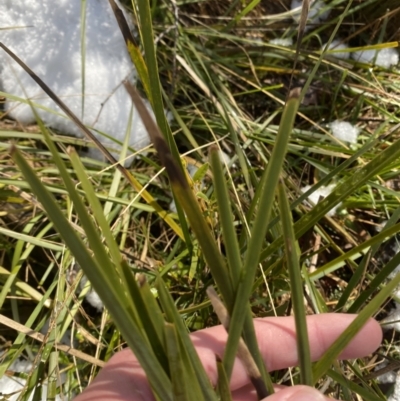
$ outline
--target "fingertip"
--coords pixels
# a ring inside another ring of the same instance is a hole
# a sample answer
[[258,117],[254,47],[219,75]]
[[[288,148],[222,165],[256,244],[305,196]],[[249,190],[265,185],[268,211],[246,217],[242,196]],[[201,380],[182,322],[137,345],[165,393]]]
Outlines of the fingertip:
[[[375,351],[380,345],[382,342],[383,334],[382,329],[379,323],[374,319],[370,318],[363,327],[352,340],[340,356],[341,359],[351,359],[356,357],[360,357],[368,355]],[[357,315],[350,315],[355,319]]]
[[306,386],[292,386],[294,387],[289,387],[281,390],[264,399],[263,401],[325,401],[328,399],[317,390],[313,388]]

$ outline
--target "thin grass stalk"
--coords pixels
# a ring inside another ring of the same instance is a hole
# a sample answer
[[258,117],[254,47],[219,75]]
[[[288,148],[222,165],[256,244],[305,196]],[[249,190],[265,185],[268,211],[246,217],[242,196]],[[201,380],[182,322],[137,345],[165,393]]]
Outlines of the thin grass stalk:
[[150,4],[148,0],[137,0],[136,3],[132,2],[133,7],[138,9],[140,26],[139,27],[145,55],[146,65],[148,70],[150,94],[149,100],[150,98],[155,114],[157,123],[167,142],[177,162],[179,163],[179,153],[177,150],[176,145],[167,123],[165,116],[158,70],[158,66],[155,49],[154,40],[154,34],[151,15]]
[[[165,341],[169,365],[169,369],[171,373],[171,378],[174,401],[189,401],[188,386],[193,385],[185,380],[186,372],[182,362],[182,358],[180,350],[179,341],[174,325],[170,323],[165,323]],[[199,394],[193,401],[202,400]]]
[[283,234],[285,241],[285,249],[287,265],[289,275],[290,283],[292,304],[294,315],[296,331],[296,339],[299,361],[301,384],[313,386],[312,373],[312,367],[309,340],[304,303],[303,282],[299,263],[298,246],[293,230],[293,222],[289,203],[283,181],[278,186],[278,197]]
[[398,253],[377,273],[369,284],[368,288],[361,292],[357,298],[349,308],[347,312],[350,313],[357,313],[363,305],[368,299],[379,287],[383,283],[387,280],[391,273],[393,273],[400,264],[400,253]]
[[217,147],[212,147],[210,150],[210,162],[213,174],[214,192],[216,198],[223,238],[227,255],[228,265],[234,289],[237,285],[242,267],[242,262],[234,224],[227,185],[219,155],[219,151]]
[[[226,185],[222,167],[217,148],[211,148],[211,162],[214,178],[214,187],[222,228],[222,234],[224,238],[225,247],[228,259],[228,264],[234,288],[238,287],[237,286],[242,266],[242,260],[239,251],[239,246],[233,224],[228,192]],[[265,382],[269,384],[269,392],[272,388],[272,382],[265,368],[263,359],[260,355],[251,315],[251,310],[249,306],[248,308],[244,323],[244,337],[251,353],[258,367]]]
[[[223,359],[226,372],[229,378],[231,376],[235,355],[242,332],[247,309],[256,271],[259,261],[259,255],[264,242],[272,207],[275,197],[275,192],[285,157],[290,135],[292,131],[294,122],[298,107],[298,98],[299,92],[298,90],[291,93],[283,112],[275,146],[267,167],[267,178],[261,194],[257,213],[254,219],[254,224],[251,230],[251,235],[245,257],[244,266],[241,276],[242,281],[240,282],[235,299],[235,303],[231,317],[231,329]],[[268,384],[268,390],[271,391],[271,384]]]
[[[166,119],[163,102],[161,86],[159,77],[158,66],[154,42],[154,34],[152,22],[150,5],[148,0],[137,0],[137,7],[139,11],[140,23],[140,33],[142,39],[149,79],[150,96],[149,99],[151,100],[157,123],[167,142],[174,158],[179,167],[183,170],[178,149]],[[135,9],[136,6],[132,0],[132,4]]]
[[157,277],[157,286],[160,302],[166,316],[166,320],[174,324],[183,347],[186,351],[188,359],[196,377],[196,381],[200,386],[203,396],[206,401],[216,401],[217,397],[212,387],[209,379],[207,375],[196,351],[181,317],[167,288],[161,277]]
[[[356,171],[350,176],[337,185],[331,193],[314,207],[311,211],[301,218],[294,224],[294,228],[296,239],[300,237],[310,229],[335,206],[342,201],[352,193],[363,186],[367,181],[383,171],[400,157],[400,141],[396,141],[390,146],[381,152],[367,164]],[[267,248],[261,252],[260,260],[264,260],[281,247],[283,243],[283,236],[276,240]]]
[[233,401],[230,389],[230,384],[223,366],[222,360],[217,356],[216,357],[216,362],[218,378],[217,388],[218,394],[220,398],[221,401]]
[[382,401],[382,397],[373,393],[371,386],[361,386],[357,384],[353,382],[355,381],[346,379],[346,377],[337,372],[332,369],[327,370],[327,375],[344,388],[346,388],[360,396],[362,400],[367,401]]
[[[152,94],[150,89],[149,76],[147,66],[143,58],[140,48],[131,32],[128,24],[122,11],[118,6],[114,0],[109,0],[110,5],[112,9],[117,22],[126,44],[128,52],[134,65],[136,69],[145,92],[147,96],[152,104]],[[134,9],[135,11],[135,5],[133,4]]]
[[172,390],[170,381],[159,364],[155,356],[140,331],[126,306],[126,302],[125,298],[121,298],[122,292],[117,290],[115,286],[110,286],[110,281],[111,275],[105,273],[103,269],[90,255],[86,246],[79,237],[65,217],[54,198],[45,188],[39,179],[24,158],[16,148],[12,148],[12,156],[25,178],[29,183],[36,196],[47,212],[50,219],[81,267],[85,272],[95,289],[100,295],[105,305],[112,315],[122,334],[135,354],[146,373],[152,387],[160,398],[164,400],[172,401]]
[[314,281],[310,280],[308,270],[307,272],[307,268],[303,263],[302,269],[302,273],[305,283],[306,286],[309,290],[309,294],[313,308],[316,314],[324,313],[328,313],[329,311],[324,299],[322,295],[318,289],[317,289]]
[[185,176],[175,161],[169,148],[154,121],[149,114],[147,109],[144,105],[142,100],[132,85],[127,83],[126,88],[138,111],[161,160],[162,165],[166,168],[170,182],[171,187],[178,201],[182,206],[201,247],[206,261],[209,266],[220,291],[226,302],[231,307],[233,304],[234,294],[233,285],[225,262],[218,248],[215,240],[200,209],[199,205],[189,185]]
[[[242,338],[240,337],[237,352],[237,357],[241,362],[250,380],[256,391],[258,399],[261,400],[268,396],[269,393],[264,380],[258,367],[248,348]],[[207,294],[212,304],[213,308],[225,330],[229,333],[230,324],[230,320],[228,312],[225,306],[219,298],[214,288],[210,286],[207,289]]]
[[379,310],[381,306],[396,288],[400,283],[400,274],[397,274],[396,277],[391,280],[359,313],[353,321],[342,333],[323,355],[317,363],[313,367],[313,377],[314,383],[317,383],[320,378],[325,374],[343,350],[350,342],[359,331],[360,331],[367,321],[370,318]]
[[[48,400],[54,400],[58,397],[56,397],[59,375],[58,368],[59,352],[55,350],[53,350],[50,355],[49,359],[48,370],[48,382],[46,398]],[[43,390],[44,392],[44,387]]]
[[102,144],[62,101],[54,93],[32,70],[9,49],[4,44],[0,42],[0,47],[24,69],[44,91],[74,123],[83,133],[87,137],[94,143],[110,163],[112,163],[122,174],[125,177],[132,187],[138,191],[148,204],[152,206],[159,215],[176,233],[179,237],[185,240],[185,237],[182,230],[170,216],[170,213],[164,210],[155,200],[152,195],[148,193],[130,172],[118,162]]
[[[124,15],[114,0],[109,0],[112,9],[114,13],[125,41],[132,60],[137,69],[138,73],[154,112],[159,126],[179,167],[183,171],[178,150],[169,126],[166,119],[161,91],[161,86],[159,78],[157,61],[154,44],[154,36],[151,17],[151,12],[148,0],[138,2],[138,6],[140,19],[140,23],[139,27],[145,53],[146,63],[143,58],[139,48],[130,30]],[[185,216],[179,202],[175,202],[183,236],[188,247],[191,248],[191,240]],[[136,10],[136,5],[132,2],[133,9]]]
[[[349,0],[346,7],[340,16],[338,21],[329,39],[325,49],[320,55],[306,81],[300,95],[300,100],[301,102],[308,90],[311,83],[314,78],[317,71],[323,60],[325,51],[328,49],[332,41],[336,36],[336,34],[345,17],[348,16],[348,12],[354,0]],[[298,49],[299,51],[300,42],[298,42]]]
[[385,239],[389,238],[396,234],[400,231],[400,223],[382,231],[378,234],[368,240],[353,248],[348,252],[327,263],[310,274],[310,278],[314,280],[322,277],[334,271],[339,268],[341,263],[347,260],[349,260],[354,256],[359,254],[366,250],[368,250],[375,244],[380,244],[385,241]]
[[[364,275],[371,258],[373,258],[379,249],[382,244],[382,241],[378,241],[373,245],[371,246],[370,250],[363,258],[355,271],[350,279],[339,300],[336,306],[335,310],[339,311],[344,307],[348,300],[351,294],[354,290]],[[395,210],[387,223],[384,228],[384,230],[391,228],[399,220],[400,214],[400,207]],[[348,312],[353,314],[357,307],[352,308],[352,305],[348,311]],[[351,309],[354,312],[350,312]]]

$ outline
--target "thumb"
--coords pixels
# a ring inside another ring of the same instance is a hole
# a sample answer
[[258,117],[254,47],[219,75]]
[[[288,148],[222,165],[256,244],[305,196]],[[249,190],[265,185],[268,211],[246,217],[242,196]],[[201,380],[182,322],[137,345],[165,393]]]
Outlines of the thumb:
[[328,401],[326,400],[334,401],[330,398],[326,397],[317,390],[307,386],[299,385],[297,386],[289,387],[279,390],[275,393],[268,397],[263,399],[262,401]]

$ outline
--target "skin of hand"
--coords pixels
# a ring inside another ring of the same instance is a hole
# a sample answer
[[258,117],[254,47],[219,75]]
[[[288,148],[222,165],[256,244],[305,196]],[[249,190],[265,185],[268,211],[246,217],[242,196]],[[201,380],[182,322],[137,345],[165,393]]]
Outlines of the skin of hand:
[[[146,376],[140,365],[130,349],[125,349],[112,357],[96,378],[83,393],[76,397],[74,401],[155,401],[147,381]],[[294,320],[292,316],[271,318],[255,319],[255,327],[260,349],[269,371],[282,369],[296,365],[298,361]],[[344,314],[321,314],[307,317],[307,321],[312,360],[317,361],[354,319],[356,315]],[[201,360],[213,385],[217,382],[217,373],[215,361],[215,355],[222,357],[227,337],[225,330],[220,325],[193,333],[191,337]],[[371,318],[340,355],[338,359],[351,359],[366,356],[378,348],[382,340],[382,332],[378,323]],[[290,387],[276,386],[276,393],[264,399],[267,401],[325,401],[329,399],[314,389],[306,386],[296,386]],[[236,359],[230,385],[234,401],[248,401],[257,400],[256,394],[252,387],[240,361]]]

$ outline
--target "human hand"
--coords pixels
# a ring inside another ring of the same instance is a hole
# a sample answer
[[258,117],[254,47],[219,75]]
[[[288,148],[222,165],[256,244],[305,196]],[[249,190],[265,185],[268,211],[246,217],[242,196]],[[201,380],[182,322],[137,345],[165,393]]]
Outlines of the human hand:
[[[112,357],[93,382],[75,401],[151,401],[155,399],[148,384],[145,373],[130,349],[125,349]],[[294,366],[298,363],[294,319],[290,317],[255,319],[255,327],[259,346],[267,367],[271,371]],[[312,361],[318,360],[329,347],[354,319],[356,315],[340,314],[321,314],[307,317],[307,321]],[[221,325],[193,333],[191,337],[206,371],[213,385],[217,383],[217,370],[215,360],[215,355],[222,357],[227,335]],[[340,356],[340,359],[351,359],[368,355],[380,345],[382,338],[381,328],[375,320],[370,319],[360,332],[353,339]],[[265,399],[265,401],[324,401],[329,399],[313,388],[303,386],[283,387],[278,385],[275,393]],[[234,401],[248,401],[257,400],[256,394],[240,361],[236,359],[230,385]]]

